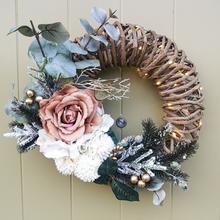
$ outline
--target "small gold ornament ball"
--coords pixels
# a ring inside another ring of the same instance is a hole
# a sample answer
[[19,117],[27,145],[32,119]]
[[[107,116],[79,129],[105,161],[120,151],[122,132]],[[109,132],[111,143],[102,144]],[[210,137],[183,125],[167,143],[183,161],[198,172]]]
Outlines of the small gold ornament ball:
[[36,102],[40,102],[43,98],[41,96],[37,96],[35,99]]
[[145,183],[143,180],[139,180],[137,185],[139,186],[137,187],[144,188],[146,184]]
[[134,175],[133,174],[130,178],[130,180],[132,184],[136,184],[138,181],[138,177]]
[[28,98],[25,100],[26,104],[31,105],[33,102],[34,101],[30,98]]
[[34,96],[34,91],[32,90],[27,90],[27,92],[26,93],[29,98]]
[[113,156],[112,159],[113,160],[117,160],[117,157]]
[[141,179],[146,183],[150,181],[150,177],[151,178],[149,174],[145,173],[147,174],[142,175]]

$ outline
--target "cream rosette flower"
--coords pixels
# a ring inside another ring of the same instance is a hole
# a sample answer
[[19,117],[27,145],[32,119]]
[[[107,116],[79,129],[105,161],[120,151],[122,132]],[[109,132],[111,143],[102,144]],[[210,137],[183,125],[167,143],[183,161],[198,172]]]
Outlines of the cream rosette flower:
[[98,125],[92,127],[92,132],[85,134],[80,138],[73,143],[72,144],[68,144],[60,140],[52,140],[45,130],[41,129],[39,132],[39,137],[37,143],[40,147],[40,151],[46,158],[54,159],[58,171],[65,175],[71,175],[73,174],[82,180],[86,182],[91,182],[100,176],[98,174],[98,169],[102,162],[108,157],[115,145],[111,137],[106,133],[112,126],[114,122],[110,115],[106,114],[102,114],[102,122]]

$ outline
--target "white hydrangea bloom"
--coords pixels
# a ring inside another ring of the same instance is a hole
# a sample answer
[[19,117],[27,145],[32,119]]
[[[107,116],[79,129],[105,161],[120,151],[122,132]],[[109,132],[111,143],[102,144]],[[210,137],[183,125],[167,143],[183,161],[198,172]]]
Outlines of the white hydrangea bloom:
[[101,162],[99,159],[95,158],[94,159],[87,155],[82,154],[79,161],[76,164],[74,171],[74,175],[85,182],[92,182],[99,177],[98,173],[98,169],[101,164]]
[[70,175],[74,174],[75,167],[76,163],[74,163],[74,161],[69,157],[63,157],[55,159],[55,164],[58,171],[59,171],[64,175]]
[[107,158],[114,147],[114,143],[111,137],[106,133],[110,128],[114,122],[110,115],[103,114],[102,118],[102,122],[99,126],[94,126],[92,132],[84,135],[80,138],[73,144],[69,145],[61,141],[57,141],[51,140],[43,129],[39,131],[39,137],[36,143],[40,146],[40,151],[46,158],[54,159],[58,171],[65,175],[71,175],[73,174],[82,180],[86,182],[90,182],[94,180],[99,177],[98,173],[98,169],[102,162]]

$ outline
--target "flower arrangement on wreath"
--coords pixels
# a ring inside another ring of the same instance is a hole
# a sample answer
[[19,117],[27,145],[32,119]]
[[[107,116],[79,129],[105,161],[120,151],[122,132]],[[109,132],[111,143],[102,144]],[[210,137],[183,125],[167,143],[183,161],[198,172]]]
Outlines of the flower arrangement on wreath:
[[[29,26],[23,25],[10,30],[9,34],[17,31],[26,36],[35,38],[29,47],[28,54],[34,61],[36,66],[30,68],[31,83],[22,99],[15,98],[6,106],[6,113],[15,119],[9,124],[10,132],[5,134],[6,137],[15,137],[17,141],[17,149],[21,153],[34,149],[37,145],[39,150],[46,158],[54,160],[57,170],[64,175],[74,175],[83,181],[109,185],[118,200],[139,201],[138,193],[142,188],[153,192],[153,203],[157,205],[162,204],[166,194],[162,187],[166,181],[172,182],[186,191],[188,175],[182,171],[180,163],[195,153],[197,147],[193,142],[177,142],[177,149],[171,154],[164,153],[163,145],[170,133],[172,125],[168,123],[158,129],[150,118],[142,122],[143,128],[143,133],[139,135],[126,137],[118,141],[111,128],[115,122],[111,115],[105,113],[102,100],[106,99],[116,101],[126,97],[130,84],[129,79],[108,79],[94,78],[100,70],[100,61],[95,59],[74,60],[74,56],[98,53],[100,46],[107,46],[110,39],[117,41],[120,36],[119,30],[109,21],[118,18],[111,9],[108,14],[104,9],[94,7],[91,11],[92,18],[99,24],[98,28],[93,28],[87,20],[80,19],[81,24],[87,33],[77,42],[69,41],[69,34],[63,25],[59,22],[48,24],[39,24],[38,31],[31,20]],[[126,120],[121,116],[115,123],[122,128],[126,125]],[[108,38],[99,33],[100,28],[104,28]]]

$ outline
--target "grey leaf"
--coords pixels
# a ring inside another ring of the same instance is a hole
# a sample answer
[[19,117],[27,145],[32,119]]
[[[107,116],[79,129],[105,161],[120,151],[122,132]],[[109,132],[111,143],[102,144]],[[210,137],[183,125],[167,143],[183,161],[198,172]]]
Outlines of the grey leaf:
[[8,34],[8,35],[17,31],[18,31],[23,35],[29,37],[35,36],[34,35],[34,34],[32,30],[29,26],[23,25],[24,26],[15,27],[10,30]]
[[94,28],[92,27],[86,19],[80,19],[80,22],[83,27],[86,31],[86,32],[90,34],[95,32]]
[[[58,49],[57,45],[44,39],[40,37],[39,40],[43,49],[44,52],[47,58],[52,58],[56,56]],[[39,46],[37,40],[34,40],[31,44],[28,49],[28,55],[34,58],[34,59],[37,64],[41,64],[42,62],[43,57]]]
[[164,182],[163,182],[158,178],[154,177],[149,183],[146,188],[148,189],[146,190],[153,191],[157,191],[161,189],[161,188],[164,184]]
[[69,41],[64,42],[64,46],[72,53],[74,53],[86,55],[88,52],[82,48],[76,43],[74,43],[68,40]]
[[62,43],[69,39],[70,36],[68,32],[65,27],[64,27],[62,23],[58,22],[50,24],[41,24],[37,27],[43,32],[41,34],[43,38],[47,39],[46,40],[58,43]]
[[76,69],[84,69],[90,67],[99,67],[100,65],[100,64],[99,60],[95,59],[93,60],[84,60],[76,62],[75,61]]
[[165,191],[161,189],[162,190],[156,191],[153,193],[153,204],[156,205],[161,205],[164,200],[166,196],[166,195]]
[[95,52],[99,49],[100,43],[89,36],[85,36],[81,39],[80,44],[84,49],[86,49],[91,52]]
[[67,77],[74,77],[76,74],[76,67],[74,63],[69,57],[62,54],[57,54],[57,56],[49,63],[45,66],[46,71],[51,75],[56,76],[59,74],[62,74],[62,76]]
[[93,7],[91,10],[91,15],[97,23],[102,24],[106,21],[107,17],[107,14],[105,10],[101,8]]
[[57,48],[58,47],[57,55],[58,54],[63,54],[69,56],[70,56],[70,54],[71,52],[66,48],[64,44],[58,44]]
[[91,37],[97,41],[99,41],[106,45],[107,47],[108,43],[108,42],[104,36],[92,35],[90,35]]
[[114,25],[107,23],[109,24],[106,24],[105,23],[104,28],[109,36],[114,40],[117,41],[119,39],[119,35],[120,35],[119,31]]

